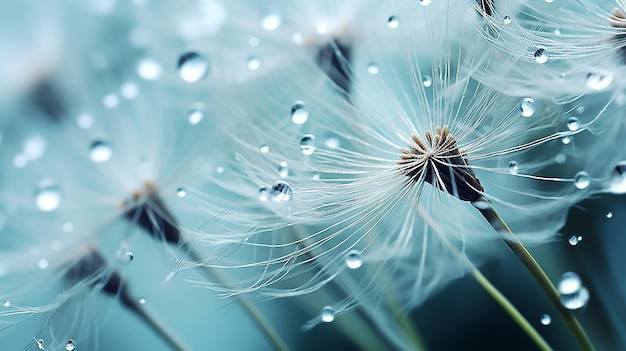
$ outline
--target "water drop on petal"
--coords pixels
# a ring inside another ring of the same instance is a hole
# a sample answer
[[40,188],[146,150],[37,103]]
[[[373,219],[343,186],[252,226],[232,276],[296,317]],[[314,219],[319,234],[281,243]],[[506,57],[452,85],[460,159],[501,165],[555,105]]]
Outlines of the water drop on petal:
[[181,55],[178,60],[178,71],[181,78],[185,81],[191,83],[197,82],[203,78],[208,74],[210,65],[207,57],[203,55],[196,52],[188,52]]
[[75,350],[76,346],[75,341],[71,339],[67,341],[65,345],[65,349],[68,351],[72,351]]
[[321,317],[322,321],[328,323],[334,321],[335,317],[335,312],[332,306],[325,306],[322,310]]
[[575,176],[574,183],[577,189],[583,189],[587,188],[590,184],[591,180],[589,174],[584,171],[580,171],[582,172],[578,172]]
[[534,56],[536,62],[541,64],[546,63],[548,59],[548,55],[546,49],[544,48],[540,48],[535,51]]
[[362,260],[361,253],[357,250],[350,250],[352,251],[348,252],[345,258],[345,262],[347,267],[351,269],[357,269],[361,267],[362,265]]
[[520,108],[522,116],[527,117],[532,117],[536,110],[534,99],[528,97],[523,99],[520,105]]
[[551,316],[548,314],[543,314],[540,320],[541,324],[546,326],[551,324]]
[[316,149],[317,147],[317,141],[315,136],[311,134],[306,134],[308,135],[303,136],[299,143],[301,151],[304,155],[312,155]]
[[150,81],[160,78],[162,71],[162,67],[160,63],[156,60],[152,58],[143,58],[138,64],[137,69],[139,76],[145,80]]
[[43,212],[48,212],[56,210],[59,206],[62,199],[61,190],[52,179],[43,179],[39,184],[35,194],[35,201],[38,209]]
[[92,161],[100,163],[101,162],[105,162],[109,160],[112,155],[113,151],[109,144],[103,141],[97,141],[93,142],[90,147],[90,157]]
[[303,124],[307,121],[309,116],[309,112],[303,102],[299,101],[294,104],[291,109],[291,114],[292,122],[295,124]]
[[292,189],[290,185],[286,182],[282,181],[277,181],[271,188],[269,191],[269,197],[272,201],[277,202],[286,202],[290,200],[292,193]]

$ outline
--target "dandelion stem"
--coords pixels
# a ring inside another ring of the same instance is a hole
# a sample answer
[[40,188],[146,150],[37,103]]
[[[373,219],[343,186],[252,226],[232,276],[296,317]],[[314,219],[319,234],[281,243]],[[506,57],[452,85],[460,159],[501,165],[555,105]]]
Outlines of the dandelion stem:
[[[261,331],[274,350],[281,351],[288,351],[289,348],[267,319],[264,317],[263,313],[242,294],[237,294],[233,296],[239,304]],[[210,280],[215,282],[226,288],[231,288],[231,283],[229,279],[216,270],[206,266],[200,265],[202,273]],[[193,262],[201,264],[205,261],[201,257],[188,243],[183,242],[180,244],[183,251],[186,252]]]
[[[540,285],[552,303],[557,309],[563,318],[568,327],[575,337],[584,351],[591,351],[595,349],[586,333],[572,312],[564,307],[560,301],[560,296],[557,289],[537,262],[526,248],[519,240],[510,229],[495,210],[491,206],[487,207],[479,206],[477,208],[483,216],[498,233],[502,234],[503,240]],[[483,198],[479,201],[483,202],[488,201]]]

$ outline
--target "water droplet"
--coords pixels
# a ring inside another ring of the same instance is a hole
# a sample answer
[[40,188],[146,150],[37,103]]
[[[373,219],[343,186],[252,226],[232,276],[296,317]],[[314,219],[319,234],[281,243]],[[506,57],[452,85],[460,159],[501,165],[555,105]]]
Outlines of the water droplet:
[[548,58],[548,56],[547,52],[545,48],[540,48],[535,51],[534,55],[536,62],[542,64],[547,62]]
[[570,144],[572,140],[571,137],[567,136],[566,136],[561,139],[561,140],[564,145],[566,145]]
[[508,166],[510,174],[517,174],[519,169],[519,164],[515,161],[511,161]]
[[334,149],[339,148],[341,145],[341,143],[339,139],[331,136],[332,137],[327,137],[325,141],[325,145],[329,148]]
[[140,297],[138,301],[140,305],[141,303],[142,305],[146,303],[146,299],[144,297]]
[[48,260],[44,259],[40,259],[38,262],[38,266],[40,269],[44,269],[44,270],[48,268],[49,267],[49,263]]
[[431,0],[420,0],[420,4],[423,6],[428,6],[431,2]]
[[247,61],[247,66],[249,70],[256,70],[261,67],[261,62],[259,58],[255,56],[250,56]]
[[304,103],[300,101],[295,103],[291,109],[291,113],[292,121],[295,124],[301,124],[305,123],[308,119],[309,115],[309,112]]
[[568,241],[571,246],[575,246],[583,240],[582,236],[579,236],[573,235],[568,238]]
[[268,145],[264,144],[259,146],[259,151],[264,154],[269,152],[270,149]]
[[334,321],[335,317],[335,312],[332,306],[325,306],[322,310],[321,317],[322,321],[328,323]]
[[224,167],[221,166],[217,166],[219,167],[216,167],[216,171],[219,175],[220,174],[224,173],[224,169],[225,171]]
[[90,115],[85,113],[80,115],[79,115],[77,119],[77,123],[78,127],[82,129],[86,129],[90,128],[93,124],[93,117]]
[[520,106],[521,113],[523,117],[532,117],[536,110],[534,99],[527,97],[529,98],[524,98],[521,103]]
[[9,300],[6,300],[3,302],[3,306],[6,307],[10,307],[10,302]]
[[208,74],[209,70],[209,61],[206,56],[203,55],[196,52],[188,52],[181,55],[178,60],[178,69],[180,77],[185,81],[191,83],[197,82],[203,78]]
[[504,24],[510,24],[511,22],[511,17],[507,15],[505,16],[504,16],[503,20]]
[[566,162],[567,158],[567,157],[564,153],[560,153],[555,156],[555,162],[559,164],[562,164]]
[[288,164],[285,162],[281,162],[278,169],[279,175],[283,178],[287,177],[289,175],[289,171]]
[[137,97],[139,92],[139,90],[136,84],[131,82],[127,82],[122,85],[120,92],[123,97],[129,100],[131,100]]
[[201,109],[197,108],[193,108],[189,113],[188,117],[188,121],[191,125],[195,125],[199,123],[203,120],[205,115],[205,111]]
[[269,197],[269,189],[266,187],[262,187],[264,188],[260,188],[258,192],[258,197],[260,201],[267,201],[267,200]]
[[75,350],[76,346],[75,341],[71,339],[67,341],[65,345],[65,349],[68,351],[71,351]]
[[357,269],[361,267],[362,265],[362,260],[361,253],[357,250],[350,250],[352,251],[348,252],[345,258],[345,262],[347,267],[351,269]]
[[613,217],[613,213],[611,212],[607,212],[606,214],[606,218],[609,219],[611,219]]
[[118,263],[125,265],[129,264],[134,259],[134,255],[131,251],[130,252],[126,246],[123,246],[118,249],[117,249],[115,253],[115,257]]
[[489,209],[491,206],[491,204],[487,201],[483,201],[479,200],[479,201],[472,202],[472,205],[478,209],[485,210]]
[[433,80],[431,76],[429,75],[425,75],[422,80],[422,83],[424,87],[428,87],[432,86]]
[[370,62],[367,67],[368,73],[372,75],[375,75],[379,73],[379,65],[375,62]]
[[108,108],[114,108],[118,106],[120,102],[120,101],[119,97],[115,94],[108,94],[103,97],[103,105]]
[[589,175],[584,171],[579,171],[575,176],[575,183],[576,188],[580,189],[584,189],[588,187],[590,184],[591,180]]
[[94,141],[90,147],[90,157],[92,161],[97,162],[104,162],[108,161],[111,157],[113,151],[109,144],[103,141]]
[[59,206],[61,202],[62,198],[60,189],[52,179],[43,179],[39,184],[35,195],[35,199],[37,207],[40,211],[44,212],[48,212],[56,210]]
[[36,136],[29,137],[26,141],[23,148],[22,155],[25,157],[26,161],[33,161],[39,159],[44,153],[46,149],[47,144],[45,139],[41,136],[35,135]]
[[328,31],[328,27],[327,23],[322,22],[317,24],[316,29],[317,33],[321,35],[325,35]]
[[186,196],[186,190],[184,188],[180,187],[179,187],[176,192],[176,193],[178,197],[182,198]]
[[262,19],[261,24],[264,29],[268,31],[272,31],[278,28],[281,24],[282,23],[282,19],[280,15],[276,14],[270,14],[268,15],[267,15]]
[[300,141],[300,148],[303,154],[305,155],[309,155],[313,154],[317,147],[317,141],[315,136],[311,134],[306,134],[308,135],[303,136],[301,140]]
[[542,325],[546,326],[551,324],[551,316],[548,314],[543,314],[541,317],[540,321]]
[[277,202],[286,202],[290,200],[292,193],[292,189],[290,185],[286,182],[282,181],[277,181],[271,188],[269,191],[269,197],[272,201]]
[[593,73],[589,73],[587,76],[586,83],[587,87],[593,90],[602,90],[608,87],[611,83],[613,78],[612,75],[608,74]]
[[145,80],[150,81],[158,79],[162,74],[162,67],[160,63],[156,60],[152,58],[143,58],[138,64],[137,69],[139,76]]
[[575,273],[571,272],[567,272],[562,275],[558,284],[558,290],[560,294],[560,299],[563,306],[571,310],[577,310],[585,307],[590,297],[588,290],[583,286],[580,277]]
[[398,18],[396,17],[398,16],[390,16],[388,19],[388,20],[387,24],[389,28],[394,29],[398,27],[400,23]]
[[43,339],[39,339],[36,341],[37,347],[41,350],[45,350],[44,344],[44,340]]
[[570,117],[567,122],[567,126],[570,131],[577,131],[580,125],[579,121],[577,117]]
[[314,171],[313,170],[311,177],[312,180],[319,180],[320,178],[320,176],[318,172]]
[[617,165],[613,170],[611,174],[611,177],[609,191],[615,194],[621,194],[626,193],[626,161],[620,161]]

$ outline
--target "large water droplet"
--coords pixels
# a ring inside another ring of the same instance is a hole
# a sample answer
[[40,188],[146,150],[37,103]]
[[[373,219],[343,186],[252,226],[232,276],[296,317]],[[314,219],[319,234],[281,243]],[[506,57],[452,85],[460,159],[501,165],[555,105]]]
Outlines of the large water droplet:
[[520,108],[522,116],[527,117],[532,117],[536,110],[534,99],[528,97],[523,99],[520,105]]
[[546,326],[551,324],[551,316],[548,314],[543,314],[540,320],[541,324]]
[[608,74],[593,73],[589,73],[587,76],[586,84],[588,88],[595,90],[602,90],[608,87],[611,83],[613,78],[612,75]]
[[304,103],[304,102],[299,101],[294,104],[291,109],[291,113],[292,121],[295,124],[301,124],[305,123],[308,119],[309,115],[309,112]]
[[368,73],[372,75],[375,75],[379,73],[379,65],[375,62],[370,62],[367,67]]
[[399,24],[400,24],[399,20],[397,16],[392,16],[388,18],[387,26],[392,29],[398,28]]
[[68,351],[71,351],[75,350],[76,346],[75,341],[71,339],[67,341],[65,345],[65,349]]
[[568,238],[568,242],[571,246],[575,246],[583,240],[582,236],[579,236],[573,235]]
[[269,191],[269,197],[272,201],[277,202],[285,202],[290,200],[292,193],[292,189],[290,185],[286,182],[282,181],[277,181],[271,188]]
[[348,252],[345,258],[345,262],[347,267],[351,269],[357,269],[361,267],[362,265],[362,260],[361,253],[357,250],[350,250],[352,251]]
[[56,210],[59,206],[62,199],[61,190],[52,179],[47,178],[40,181],[35,194],[35,201],[38,209],[43,212],[48,212]]
[[193,83],[198,81],[205,77],[208,73],[210,67],[208,58],[205,56],[196,52],[188,52],[181,55],[178,60],[178,68],[179,74],[182,79],[187,82]]
[[321,317],[322,321],[328,323],[334,321],[335,317],[335,312],[332,306],[325,306],[322,310]]
[[317,141],[315,136],[311,134],[306,134],[308,135],[303,136],[301,140],[300,141],[300,148],[303,154],[305,155],[309,155],[313,154],[317,147]]
[[546,63],[548,59],[548,55],[546,49],[544,48],[540,48],[536,50],[534,54],[534,57],[537,63],[542,63],[540,64]]
[[575,176],[574,183],[577,189],[584,189],[588,187],[589,186],[591,181],[590,177],[587,172],[583,171],[579,171]]
[[508,166],[510,174],[517,174],[519,169],[519,164],[515,161],[511,161]]
[[583,286],[580,278],[576,273],[570,272],[566,272],[561,277],[558,284],[558,290],[560,294],[560,299],[563,306],[571,310],[577,310],[585,307],[590,297],[588,290]]
[[162,67],[160,63],[156,60],[152,58],[144,58],[138,63],[137,70],[140,77],[146,80],[150,81],[158,79],[162,74]]
[[580,125],[579,121],[577,117],[570,117],[567,122],[567,126],[570,131],[575,131],[579,129]]
[[98,140],[93,142],[90,147],[90,159],[95,162],[106,162],[111,158],[113,151],[109,144],[103,141]]
[[620,161],[613,170],[611,174],[611,177],[609,189],[610,192],[616,194],[621,194],[626,193],[626,160],[624,161]]

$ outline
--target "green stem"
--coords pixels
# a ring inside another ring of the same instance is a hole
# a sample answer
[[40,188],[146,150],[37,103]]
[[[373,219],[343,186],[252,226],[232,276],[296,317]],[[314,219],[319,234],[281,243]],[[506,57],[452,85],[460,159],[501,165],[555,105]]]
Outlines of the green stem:
[[486,208],[476,207],[484,217],[497,232],[502,234],[503,240],[510,249],[514,253],[543,289],[549,299],[559,312],[570,330],[584,351],[591,351],[595,350],[591,342],[586,333],[572,312],[564,307],[561,302],[559,292],[543,270],[523,244],[517,238],[495,210],[490,206]]
[[[264,316],[261,311],[241,294],[237,294],[233,296],[243,309],[255,323],[275,351],[288,351],[289,348],[267,319]],[[227,289],[232,288],[231,283],[228,278],[221,274],[217,270],[201,265],[202,273],[210,280],[219,284]],[[205,261],[195,251],[191,246],[186,243],[181,243],[182,252],[187,252],[192,261],[199,264],[203,263]]]

